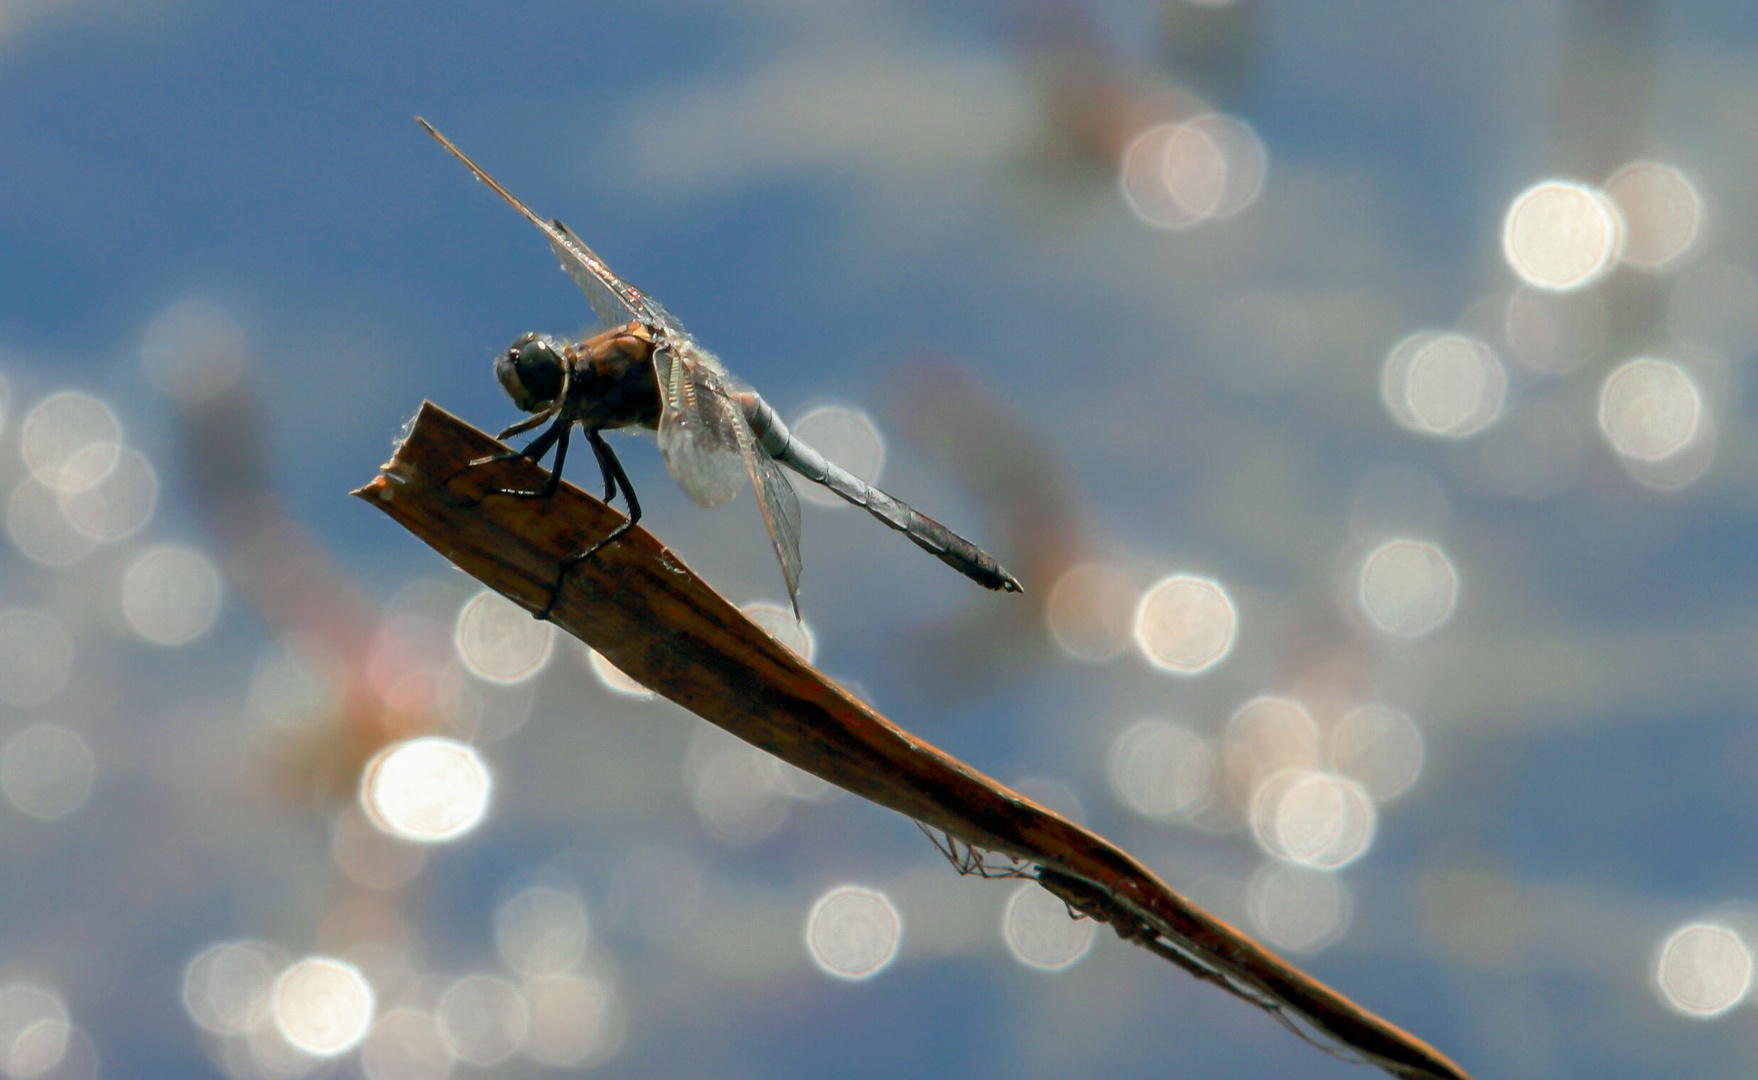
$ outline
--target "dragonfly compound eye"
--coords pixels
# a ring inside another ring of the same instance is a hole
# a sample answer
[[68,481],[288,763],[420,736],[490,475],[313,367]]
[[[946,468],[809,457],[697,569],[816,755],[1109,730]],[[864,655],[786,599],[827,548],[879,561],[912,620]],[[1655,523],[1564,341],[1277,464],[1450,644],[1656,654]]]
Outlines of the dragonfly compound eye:
[[519,338],[495,363],[496,377],[519,409],[531,412],[552,401],[560,394],[562,385],[562,360],[549,342],[536,334],[528,333]]

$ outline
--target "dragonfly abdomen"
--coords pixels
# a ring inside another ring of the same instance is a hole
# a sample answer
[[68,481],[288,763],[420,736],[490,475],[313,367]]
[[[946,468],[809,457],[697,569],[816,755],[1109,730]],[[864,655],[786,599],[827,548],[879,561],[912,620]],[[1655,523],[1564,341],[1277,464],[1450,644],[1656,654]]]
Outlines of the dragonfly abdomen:
[[945,563],[990,590],[1021,592],[1020,583],[978,546],[906,504],[838,467],[809,445],[795,438],[773,408],[755,392],[747,391],[735,395],[764,453],[863,509]]

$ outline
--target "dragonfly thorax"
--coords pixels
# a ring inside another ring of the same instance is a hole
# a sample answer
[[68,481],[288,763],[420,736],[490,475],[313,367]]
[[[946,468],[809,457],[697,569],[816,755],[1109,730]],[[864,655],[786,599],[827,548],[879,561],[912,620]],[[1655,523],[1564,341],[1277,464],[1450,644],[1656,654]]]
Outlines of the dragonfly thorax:
[[498,381],[521,411],[534,412],[555,401],[560,396],[563,386],[563,360],[555,344],[542,335],[530,332],[520,336],[495,362],[495,373]]

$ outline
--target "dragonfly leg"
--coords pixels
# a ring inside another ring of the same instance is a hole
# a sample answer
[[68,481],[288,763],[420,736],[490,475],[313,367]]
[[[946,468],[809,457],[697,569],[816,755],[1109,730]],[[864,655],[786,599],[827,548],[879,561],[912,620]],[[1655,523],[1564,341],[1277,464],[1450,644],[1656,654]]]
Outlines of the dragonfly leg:
[[[615,489],[620,487],[628,507],[628,518],[621,531],[634,526],[640,520],[642,512],[638,500],[618,458],[598,430],[591,430],[586,435],[596,455],[606,482],[607,500],[613,496]],[[586,555],[576,556],[575,561],[583,561]]]
[[[525,456],[536,458],[546,451],[549,443],[542,443],[542,449],[537,449],[542,436],[521,450],[506,450],[472,460],[454,477],[471,468]],[[495,437],[502,442],[554,418],[557,412],[557,407],[533,415],[502,430]]]
[[587,437],[599,464],[604,485],[604,500],[607,504],[614,499],[619,487],[618,477],[622,477],[620,486],[632,501],[633,496],[618,460],[598,431],[594,430],[588,433]]
[[553,407],[539,412],[511,425],[496,434],[496,438],[503,442],[513,436],[529,430],[549,420],[559,411],[559,407]]
[[547,620],[569,571],[589,560],[593,555],[631,530],[641,517],[640,505],[626,474],[614,452],[597,429],[589,429],[586,435],[601,467],[606,489],[605,500],[609,501],[620,487],[628,508],[628,514],[624,521],[585,550],[564,560],[560,567],[548,602],[535,617]]
[[[537,444],[550,440],[555,442],[556,454],[553,466],[543,487],[535,491],[515,489],[497,489],[491,493],[526,498],[536,498],[546,500],[553,496],[560,484],[570,437],[571,422],[560,422],[548,430],[517,456],[526,456]],[[547,451],[547,445],[531,455],[535,461]],[[559,426],[559,438],[556,433]]]
[[[447,485],[464,473],[476,467],[524,457],[538,462],[558,441],[563,445],[557,456],[557,466],[543,489],[535,492],[512,489],[494,489],[483,494],[505,494],[524,497],[548,497],[559,484],[561,459],[565,456],[566,440],[572,421],[565,418],[558,418],[551,426],[520,450],[506,450],[471,461],[447,478],[442,486]],[[527,423],[516,427],[533,426]]]

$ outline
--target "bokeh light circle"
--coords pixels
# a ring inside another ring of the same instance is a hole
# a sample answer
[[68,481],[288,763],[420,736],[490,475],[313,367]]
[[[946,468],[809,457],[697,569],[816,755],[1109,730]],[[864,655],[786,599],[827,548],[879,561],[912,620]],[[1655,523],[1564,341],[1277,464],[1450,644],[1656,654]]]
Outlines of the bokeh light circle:
[[759,752],[758,760],[764,768],[768,784],[772,791],[791,799],[810,802],[822,802],[841,796],[841,789],[827,781],[788,762],[765,752]]
[[614,1054],[622,1038],[623,1016],[617,993],[607,981],[589,974],[558,974],[531,979],[522,987],[529,1006],[529,1030],[522,1053],[533,1061],[553,1069],[578,1069],[593,1066]]
[[442,1040],[458,1059],[480,1067],[495,1066],[505,1061],[521,1048],[529,1031],[529,1007],[522,993],[505,980],[485,974],[472,974],[457,980],[443,993],[435,1014]]
[[1161,176],[1168,192],[1181,208],[1197,222],[1212,217],[1221,204],[1227,185],[1228,164],[1221,148],[1202,128],[1187,122],[1176,127],[1167,138],[1162,154]]
[[[869,485],[877,484],[883,468],[885,453],[884,441],[872,419],[864,411],[835,405],[814,408],[798,418],[791,427],[792,432],[804,443],[819,451],[825,458]],[[840,508],[850,505],[823,485],[808,482],[795,486],[801,500],[827,507]]]
[[454,645],[460,659],[472,674],[486,681],[503,684],[516,684],[534,677],[540,672],[551,655],[554,633],[552,623],[532,618],[530,614],[494,591],[483,589],[462,606],[454,629]]
[[1557,293],[1522,285],[1509,295],[1502,322],[1502,331],[1513,357],[1528,369],[1535,372],[1557,374],[1573,371],[1599,356],[1609,332],[1609,316],[1604,297],[1594,290],[1569,293]]
[[1278,948],[1309,954],[1320,951],[1337,941],[1347,929],[1353,904],[1347,886],[1337,875],[1308,867],[1272,861],[1259,868],[1247,884],[1246,907],[1253,926]]
[[288,958],[281,950],[263,941],[218,942],[200,951],[185,968],[182,990],[183,1005],[196,1025],[221,1036],[241,1034],[259,1026],[270,1017],[272,993],[277,975],[288,966]]
[[1715,463],[1720,441],[1718,426],[1706,411],[1696,431],[1688,442],[1676,452],[1660,460],[1653,460],[1620,454],[1619,462],[1629,476],[1642,486],[1660,492],[1676,492],[1694,484],[1706,476]]
[[191,299],[168,306],[151,321],[142,337],[141,362],[148,379],[161,391],[185,406],[198,406],[214,400],[237,383],[244,373],[246,348],[243,332],[227,310],[207,300]]
[[1496,420],[1502,411],[1507,384],[1506,372],[1496,354],[1483,342],[1459,335],[1446,334],[1425,341],[1410,358],[1403,391],[1407,405],[1406,414],[1422,433],[1464,439],[1482,431]]
[[816,640],[809,626],[797,618],[790,607],[763,601],[745,604],[741,609],[744,614],[787,648],[809,664],[815,658]]
[[1601,390],[1598,416],[1601,432],[1616,451],[1623,456],[1649,461],[1662,461],[1687,447],[1698,434],[1703,420],[1703,401],[1694,381],[1677,363],[1640,357],[1618,367],[1607,378]]
[[348,677],[343,659],[330,645],[309,635],[291,634],[271,642],[260,651],[253,665],[249,688],[249,700],[252,711],[261,722],[272,727],[296,729],[326,722],[342,707],[341,686]]
[[808,915],[805,931],[806,948],[814,963],[826,974],[845,980],[859,980],[872,977],[888,966],[898,953],[903,925],[896,908],[884,893],[855,885],[844,885],[830,890],[813,904]]
[[1361,562],[1356,599],[1361,611],[1376,630],[1391,636],[1413,639],[1427,635],[1446,623],[1454,611],[1459,587],[1458,574],[1444,552],[1435,543],[1400,537],[1379,545]]
[[1623,223],[1615,205],[1603,193],[1578,183],[1549,179],[1516,195],[1503,222],[1503,250],[1507,263],[1523,281],[1533,286],[1559,292],[1592,285],[1616,264],[1623,244]]
[[[1234,117],[1206,112],[1183,123],[1179,134],[1169,141],[1166,151],[1166,175],[1175,194],[1193,188],[1187,199],[1205,206],[1204,216],[1212,221],[1234,217],[1255,202],[1264,188],[1268,167],[1268,157],[1263,143],[1250,125]],[[1185,180],[1179,166],[1181,153],[1187,141],[1195,138],[1207,145],[1197,145],[1192,164],[1195,175]],[[1210,154],[1219,160],[1221,166],[1218,184],[1211,178],[1214,171]]]
[[1409,395],[1409,373],[1416,356],[1430,344],[1446,336],[1441,331],[1422,330],[1411,333],[1400,339],[1389,349],[1381,367],[1379,390],[1382,405],[1399,425],[1412,431],[1423,431],[1424,426],[1411,411]]
[[1178,820],[1202,808],[1212,798],[1216,758],[1207,742],[1187,728],[1169,721],[1148,719],[1128,727],[1113,740],[1108,757],[1107,776],[1115,796],[1134,813],[1156,820]]
[[221,576],[212,561],[198,551],[175,545],[161,545],[143,552],[128,567],[122,581],[121,606],[125,620],[138,637],[152,644],[167,647],[185,646],[205,635],[217,620],[222,597]]
[[1055,644],[1070,658],[1089,663],[1101,663],[1116,657],[1128,647],[1137,595],[1126,571],[1106,563],[1091,562],[1075,565],[1060,576],[1051,588],[1045,610],[1046,626]]
[[1704,1018],[1719,1016],[1742,1002],[1748,995],[1752,980],[1753,958],[1750,949],[1737,933],[1727,927],[1705,923],[1694,923],[1680,928],[1668,937],[1661,947],[1656,978],[1661,997],[1669,1006],[1684,1014]]
[[455,839],[474,829],[485,816],[491,791],[489,770],[474,748],[443,736],[426,736],[395,744],[380,752],[365,768],[360,799],[371,820],[385,831],[400,838],[422,842],[439,842]]
[[337,868],[349,881],[368,889],[387,891],[395,889],[410,881],[424,867],[427,852],[425,846],[390,834],[374,823],[361,804],[355,803],[337,814],[332,823],[331,840],[331,857]]
[[[1119,170],[1119,184],[1126,206],[1143,223],[1162,229],[1185,229],[1201,221],[1201,215],[1187,207],[1166,179],[1167,155],[1173,141],[1179,134],[1182,125],[1163,124],[1147,128],[1134,137],[1126,149]],[[1193,139],[1183,149],[1187,157],[1202,144]],[[1211,146],[1211,166],[1219,166],[1219,155]]]
[[1605,182],[1606,194],[1619,206],[1626,230],[1622,261],[1643,270],[1660,271],[1676,265],[1692,248],[1699,234],[1703,209],[1701,197],[1692,182],[1674,166],[1650,161],[1634,161],[1620,168]]
[[702,823],[711,835],[725,843],[743,846],[757,843],[776,833],[787,817],[788,795],[775,784],[777,772],[764,752],[743,743],[734,743],[710,736],[699,753],[687,756],[686,765],[693,805]]
[[1135,612],[1134,638],[1143,655],[1158,669],[1182,675],[1194,675],[1209,670],[1226,657],[1235,638],[1237,614],[1232,600],[1218,582],[1190,575],[1173,575],[1154,584],[1144,592]]
[[348,1051],[365,1039],[373,1018],[375,1004],[373,990],[357,966],[328,957],[308,957],[293,964],[275,980],[270,1003],[277,1030],[295,1048],[314,1057],[335,1057]]
[[499,906],[495,914],[494,931],[497,950],[510,969],[526,976],[552,975],[570,969],[585,955],[589,934],[589,920],[584,906],[575,895],[552,888],[536,886],[521,891]]
[[1002,934],[1010,953],[1021,963],[1036,970],[1053,972],[1067,969],[1086,956],[1095,942],[1097,924],[1091,919],[1073,917],[1064,901],[1034,882],[1025,882],[1012,892],[1003,910]]
[[1229,717],[1222,737],[1221,760],[1226,792],[1233,810],[1248,812],[1261,784],[1271,775],[1285,769],[1317,769],[1320,756],[1320,735],[1317,723],[1302,702],[1284,697],[1262,695],[1244,702]]
[[1272,773],[1261,782],[1253,796],[1249,821],[1254,838],[1267,853],[1286,861],[1326,870],[1335,870],[1360,858],[1370,848],[1378,822],[1374,804],[1360,785],[1344,777],[1309,769],[1291,768]]
[[1390,799],[1408,790],[1420,776],[1425,756],[1425,743],[1422,733],[1406,713],[1381,705],[1360,705],[1345,712],[1331,730],[1328,741],[1330,762],[1338,772],[1357,781],[1369,795],[1378,800]]
[[[154,511],[158,492],[157,474],[145,457],[130,447],[122,447],[115,454],[113,465],[102,479],[78,489],[58,492],[62,514],[69,526],[84,537],[101,542],[114,542],[132,535],[145,525]],[[88,447],[75,456],[72,466],[78,470],[82,459],[93,454],[106,452],[104,448]]]
[[72,1030],[69,1014],[59,995],[39,986],[18,982],[0,988],[0,1070],[13,1080],[33,1080],[51,1073],[65,1056]]
[[655,693],[629,676],[589,646],[582,646],[587,663],[594,677],[603,688],[619,696],[640,700],[650,700],[656,697]]
[[1137,134],[1126,148],[1119,170],[1119,183],[1126,204],[1139,220],[1158,228],[1182,230],[1203,222],[1235,216],[1255,201],[1263,189],[1268,161],[1262,142],[1250,126],[1233,117],[1208,112],[1179,123],[1153,125]]
[[27,413],[21,426],[20,451],[33,477],[55,491],[77,491],[102,481],[116,464],[122,445],[122,429],[109,405],[91,395],[75,391],[61,391],[44,398]]
[[0,749],[0,792],[18,812],[42,821],[54,821],[75,812],[85,804],[93,788],[96,764],[90,745],[80,733],[55,723],[35,722],[14,733]]

